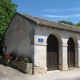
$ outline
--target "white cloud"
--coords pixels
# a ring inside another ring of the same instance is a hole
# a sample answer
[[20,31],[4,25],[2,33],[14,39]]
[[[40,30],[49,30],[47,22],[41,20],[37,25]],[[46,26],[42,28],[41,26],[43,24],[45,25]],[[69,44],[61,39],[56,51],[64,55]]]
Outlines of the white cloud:
[[80,10],[80,8],[74,8],[70,9],[52,9],[42,10],[40,11],[49,12],[59,12],[70,11],[76,11]]
[[61,10],[56,9],[58,10],[49,9],[51,10],[42,10],[40,11],[51,12],[60,12]]
[[75,21],[75,23],[78,23],[80,21]]
[[73,11],[80,10],[80,8],[75,8],[71,9],[68,9],[68,11]]
[[80,17],[80,14],[76,14],[74,15],[42,15],[43,17],[47,17],[58,18],[71,18],[76,17]]

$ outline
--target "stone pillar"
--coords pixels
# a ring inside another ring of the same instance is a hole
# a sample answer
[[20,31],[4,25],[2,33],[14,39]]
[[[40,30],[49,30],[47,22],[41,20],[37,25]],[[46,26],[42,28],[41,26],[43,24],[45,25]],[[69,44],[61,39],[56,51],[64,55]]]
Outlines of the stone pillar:
[[79,49],[78,46],[75,46],[75,67],[77,67],[78,69],[79,65],[79,51],[78,53]]
[[46,53],[47,49],[46,51],[46,45],[34,45],[34,74],[46,73],[47,72],[46,61]]
[[66,38],[62,38],[62,43],[63,44],[59,45],[59,70],[68,70],[67,55],[67,43],[68,39]]
[[68,70],[67,57],[67,45],[65,46],[60,46],[62,49],[62,53],[59,54],[59,69],[62,70]]
[[80,68],[80,47],[78,47],[78,61],[77,65],[79,66],[76,67]]
[[[77,58],[77,63],[75,63],[75,66],[79,68],[80,68],[80,39],[78,39],[78,45],[77,50],[78,48],[77,53],[77,55],[76,60]],[[75,51],[76,51],[76,50],[75,49]]]
[[59,70],[62,70],[62,45],[59,45]]

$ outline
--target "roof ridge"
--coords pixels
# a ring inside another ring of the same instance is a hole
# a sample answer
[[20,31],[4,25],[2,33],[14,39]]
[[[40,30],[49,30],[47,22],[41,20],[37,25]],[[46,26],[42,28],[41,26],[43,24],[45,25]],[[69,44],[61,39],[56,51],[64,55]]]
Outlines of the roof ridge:
[[44,20],[51,22],[58,23],[65,25],[71,26],[79,28],[79,27],[72,25],[67,24],[58,22],[52,20],[44,19],[46,18],[41,18],[37,16],[32,15],[23,13],[23,15],[27,15],[33,17]]
[[63,23],[57,22],[50,20],[49,20],[35,16],[27,14],[21,13],[20,14],[22,15],[38,23],[37,24],[37,25],[41,25],[50,27],[54,27],[54,28],[67,30],[76,32],[80,32],[80,28],[76,26]]
[[[36,16],[28,14],[22,13],[22,15],[25,15],[26,17],[26,15],[37,18],[44,20],[51,21],[51,22],[55,22],[56,21],[50,20],[43,18]],[[56,22],[56,23],[57,23],[58,22]]]

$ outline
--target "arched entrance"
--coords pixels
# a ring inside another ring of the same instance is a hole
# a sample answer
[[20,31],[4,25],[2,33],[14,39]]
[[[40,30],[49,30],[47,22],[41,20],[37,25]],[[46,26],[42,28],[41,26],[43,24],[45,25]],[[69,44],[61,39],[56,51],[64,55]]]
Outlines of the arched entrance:
[[70,37],[68,41],[68,68],[75,67],[75,44],[72,38]]
[[47,69],[48,71],[53,70],[57,70],[58,68],[58,64],[59,60],[57,59],[59,59],[58,52],[59,51],[58,46],[58,42],[57,38],[53,35],[52,34],[50,35],[49,36],[47,40]]

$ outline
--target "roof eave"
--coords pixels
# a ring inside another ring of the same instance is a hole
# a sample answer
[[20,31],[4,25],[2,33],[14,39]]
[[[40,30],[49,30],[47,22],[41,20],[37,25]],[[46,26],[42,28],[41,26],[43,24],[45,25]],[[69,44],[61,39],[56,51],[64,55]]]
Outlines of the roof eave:
[[71,32],[80,33],[80,31],[67,29],[68,28],[64,28],[53,26],[40,23],[37,23],[37,25],[41,26],[50,27],[54,29],[62,30]]
[[24,15],[21,14],[17,12],[15,13],[17,14],[30,22],[36,25],[38,24],[38,22],[29,18]]

